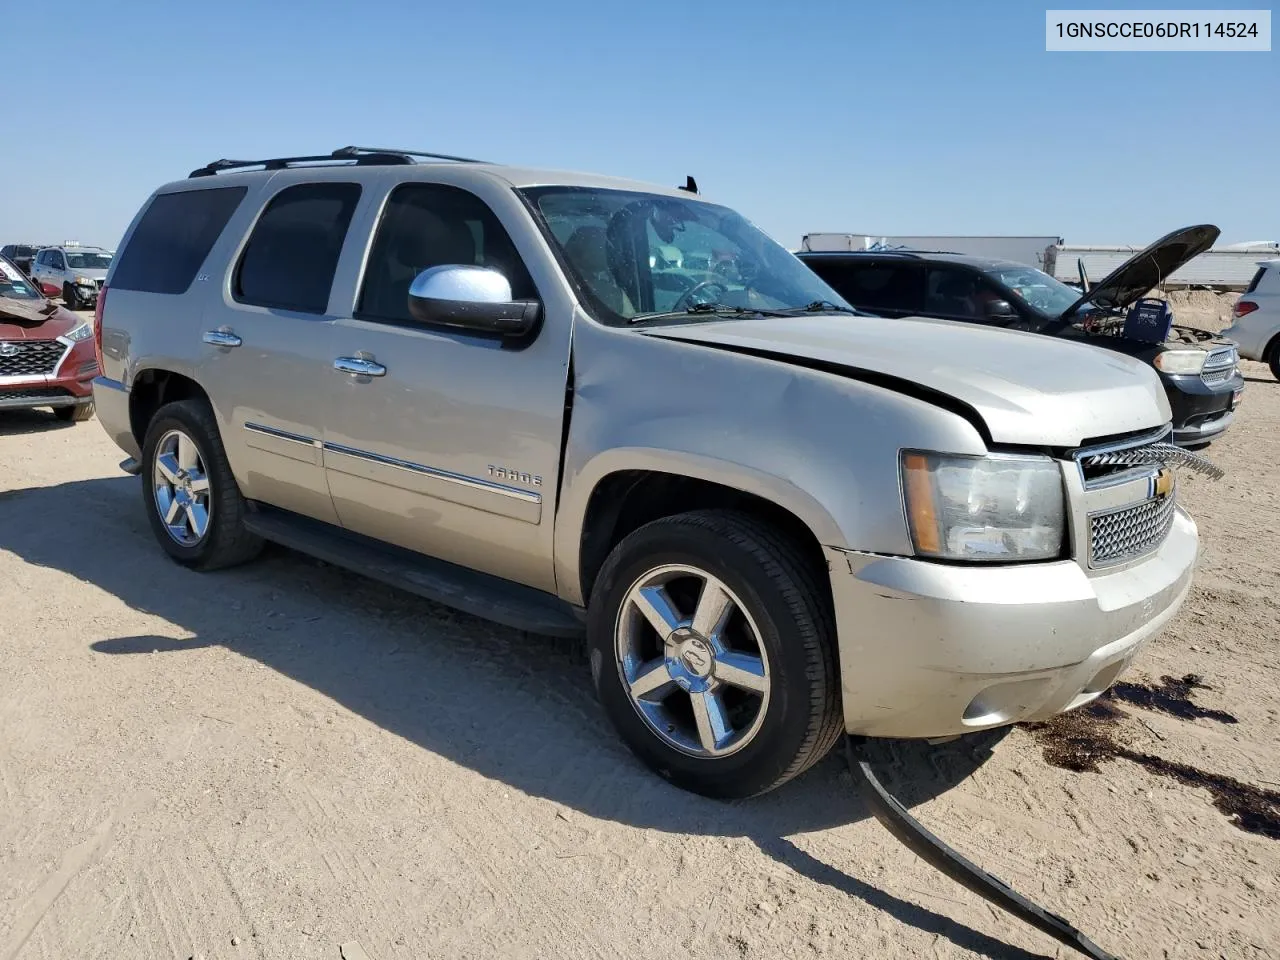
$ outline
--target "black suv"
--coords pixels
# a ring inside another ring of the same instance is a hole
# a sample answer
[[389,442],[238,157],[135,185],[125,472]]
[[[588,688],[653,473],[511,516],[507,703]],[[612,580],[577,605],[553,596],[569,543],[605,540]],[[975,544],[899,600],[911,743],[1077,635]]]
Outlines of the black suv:
[[1174,325],[1166,302],[1142,298],[1179,267],[1211,247],[1220,232],[1211,224],[1176,230],[1134,256],[1092,287],[1082,278],[1084,294],[1040,270],[1021,263],[940,252],[799,252],[799,258],[857,309],[887,317],[925,317],[979,323],[1080,340],[1151,363],[1161,378],[1171,407],[1175,443],[1186,446],[1200,446],[1222,435],[1228,428],[1244,389],[1235,344],[1202,330]]
[[0,248],[0,255],[6,258],[27,275],[31,276],[32,264],[33,260],[40,247],[39,245],[27,244],[7,244]]

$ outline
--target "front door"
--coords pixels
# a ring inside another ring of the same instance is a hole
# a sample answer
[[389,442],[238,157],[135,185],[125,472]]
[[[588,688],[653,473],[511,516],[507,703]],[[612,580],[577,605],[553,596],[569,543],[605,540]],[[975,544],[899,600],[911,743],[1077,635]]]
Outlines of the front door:
[[[203,355],[200,376],[216,406],[230,464],[244,496],[334,524],[338,523],[324,474],[322,452],[322,392],[331,385],[333,319],[328,310],[335,271],[361,192],[360,184],[329,180],[286,185],[272,196],[238,258],[232,264],[219,295],[212,297],[201,324]],[[225,242],[236,245],[244,233],[228,229]],[[240,213],[251,217],[259,205],[253,203]]]
[[[554,589],[551,538],[564,409],[572,311],[566,300],[539,290],[511,235],[531,235],[530,229],[508,231],[490,203],[460,186],[412,181],[393,187],[382,211],[350,316],[334,320],[331,360],[345,367],[328,397],[324,418],[324,460],[330,488],[341,523],[351,530],[445,560],[542,589]],[[527,343],[514,344],[420,324],[411,318],[408,307],[409,283],[424,269],[445,263],[495,267],[509,279],[515,299],[542,297],[545,316],[539,332]],[[508,221],[526,214],[514,196],[494,197]],[[538,271],[549,278],[548,265],[539,260]]]

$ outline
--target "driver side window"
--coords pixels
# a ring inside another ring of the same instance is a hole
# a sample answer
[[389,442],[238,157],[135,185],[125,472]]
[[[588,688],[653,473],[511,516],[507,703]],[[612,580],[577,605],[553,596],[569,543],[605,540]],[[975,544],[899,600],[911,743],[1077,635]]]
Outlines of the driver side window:
[[406,323],[412,322],[408,305],[408,288],[419,273],[431,267],[445,265],[477,265],[499,270],[509,281],[514,299],[535,299],[538,295],[527,269],[508,234],[490,208],[481,199],[461,188],[440,184],[411,183],[398,186],[390,194],[377,229],[365,271],[355,316],[367,319]]

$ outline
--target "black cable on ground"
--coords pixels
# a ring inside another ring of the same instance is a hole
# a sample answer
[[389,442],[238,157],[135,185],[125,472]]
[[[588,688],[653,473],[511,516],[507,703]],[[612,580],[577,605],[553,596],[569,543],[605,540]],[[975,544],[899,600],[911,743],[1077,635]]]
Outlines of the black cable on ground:
[[864,800],[878,821],[905,846],[936,869],[993,904],[1082,954],[1095,960],[1120,960],[1092,942],[1084,933],[1064,919],[1035,904],[943,842],[912,816],[880,783],[872,771],[865,753],[865,738],[848,735],[845,743],[846,755],[852,776]]

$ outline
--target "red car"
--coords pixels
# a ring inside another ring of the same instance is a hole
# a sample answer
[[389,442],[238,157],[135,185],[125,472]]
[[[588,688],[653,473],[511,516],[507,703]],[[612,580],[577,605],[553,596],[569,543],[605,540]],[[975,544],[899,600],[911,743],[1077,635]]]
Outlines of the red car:
[[0,256],[0,411],[42,407],[51,408],[61,421],[80,421],[89,419],[93,414],[92,381],[99,369],[93,333],[93,324],[47,299],[13,262]]

